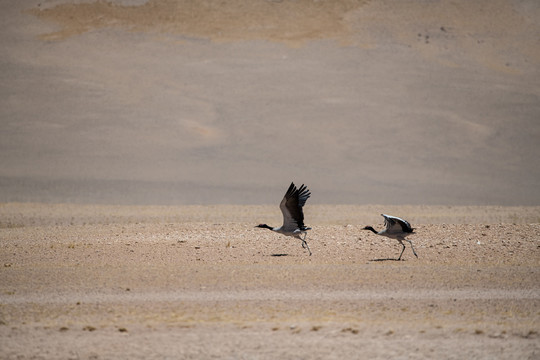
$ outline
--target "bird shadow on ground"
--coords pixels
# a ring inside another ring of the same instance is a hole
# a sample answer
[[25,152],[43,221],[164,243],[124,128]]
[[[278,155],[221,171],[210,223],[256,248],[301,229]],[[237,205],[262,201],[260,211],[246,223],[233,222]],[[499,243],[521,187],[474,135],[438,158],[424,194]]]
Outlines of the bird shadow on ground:
[[368,260],[374,262],[391,261],[401,261],[403,260],[392,258],[381,258],[377,259],[374,259]]
[[270,256],[275,257],[279,257],[288,256],[288,254],[282,253],[273,253],[275,254],[271,254]]

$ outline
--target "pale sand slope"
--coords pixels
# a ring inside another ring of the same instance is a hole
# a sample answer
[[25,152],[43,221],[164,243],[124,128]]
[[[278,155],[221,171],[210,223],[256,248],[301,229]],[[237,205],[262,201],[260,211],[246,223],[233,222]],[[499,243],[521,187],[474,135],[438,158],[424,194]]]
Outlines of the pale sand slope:
[[[310,258],[297,240],[252,227],[260,221],[278,225],[280,217],[278,206],[220,206],[152,207],[54,205],[13,203],[0,205],[0,359],[48,358],[107,359],[197,358],[326,359],[362,358],[475,359],[536,359],[540,351],[540,226],[538,220],[540,208],[392,206],[307,206],[306,223],[313,227],[307,239],[314,254]],[[380,228],[383,220],[377,213],[385,211],[411,219],[417,233],[410,236],[420,257],[416,260],[408,247],[401,262],[382,259],[395,258],[400,250],[397,242],[360,230],[366,223]]]
[[58,0],[25,0],[0,3],[0,127],[0,201],[24,201],[135,204],[246,204],[273,203],[291,180],[307,183],[314,192],[313,203],[360,204],[540,205],[540,121],[540,6],[538,0],[376,1],[263,1],[128,1],[101,2]]

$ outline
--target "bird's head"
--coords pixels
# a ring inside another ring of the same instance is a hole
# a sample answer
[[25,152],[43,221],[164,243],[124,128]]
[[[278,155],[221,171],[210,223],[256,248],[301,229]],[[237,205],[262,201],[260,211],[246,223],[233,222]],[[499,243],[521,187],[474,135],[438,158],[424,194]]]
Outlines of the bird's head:
[[266,224],[260,224],[254,227],[259,228],[263,228],[272,229],[271,227]]
[[366,226],[362,229],[364,230],[368,230],[371,231],[376,234],[378,234],[378,232],[371,226]]

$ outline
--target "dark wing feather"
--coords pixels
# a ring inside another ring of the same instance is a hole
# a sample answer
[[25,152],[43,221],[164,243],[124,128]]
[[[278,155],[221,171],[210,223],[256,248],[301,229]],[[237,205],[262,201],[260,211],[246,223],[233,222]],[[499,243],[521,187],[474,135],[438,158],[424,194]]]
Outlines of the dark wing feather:
[[305,229],[304,221],[304,216],[302,208],[311,194],[304,184],[298,190],[292,182],[280,204],[280,208],[283,214],[283,228],[289,230],[293,231],[297,228],[301,229]]
[[298,205],[302,208],[305,204],[308,198],[309,198],[311,194],[310,192],[304,184],[302,184],[300,188],[298,190]]
[[413,229],[409,223],[405,220],[398,217],[382,214],[380,214],[384,217],[385,221],[385,224],[386,228],[389,233],[403,231],[401,232],[412,233]]

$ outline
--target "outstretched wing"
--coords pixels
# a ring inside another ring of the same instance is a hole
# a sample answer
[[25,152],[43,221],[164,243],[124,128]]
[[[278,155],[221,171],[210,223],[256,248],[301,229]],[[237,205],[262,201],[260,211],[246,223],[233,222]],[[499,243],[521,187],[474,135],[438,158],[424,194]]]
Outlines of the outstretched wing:
[[293,231],[297,229],[304,229],[304,216],[302,208],[311,194],[305,185],[303,185],[298,189],[292,182],[280,204],[280,208],[283,215],[283,230]]
[[413,228],[411,226],[407,221],[397,217],[384,214],[380,214],[384,217],[385,221],[386,230],[388,234],[402,232],[411,233],[413,232]]

